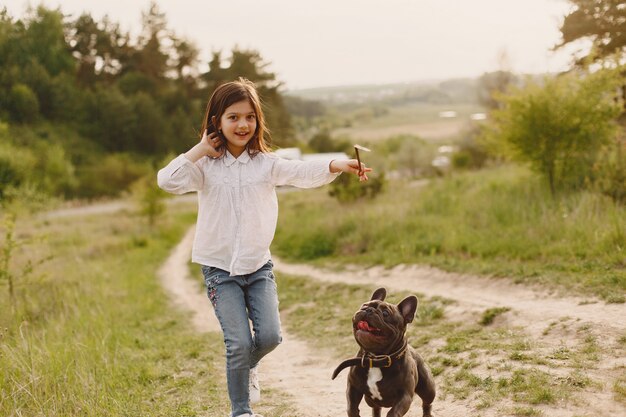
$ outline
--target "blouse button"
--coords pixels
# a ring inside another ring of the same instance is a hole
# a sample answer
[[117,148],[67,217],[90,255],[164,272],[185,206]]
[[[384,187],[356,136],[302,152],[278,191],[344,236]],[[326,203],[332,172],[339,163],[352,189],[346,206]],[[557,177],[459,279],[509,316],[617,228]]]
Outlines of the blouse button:
[[226,176],[223,178],[223,180],[225,183],[229,183],[230,182],[230,178]]

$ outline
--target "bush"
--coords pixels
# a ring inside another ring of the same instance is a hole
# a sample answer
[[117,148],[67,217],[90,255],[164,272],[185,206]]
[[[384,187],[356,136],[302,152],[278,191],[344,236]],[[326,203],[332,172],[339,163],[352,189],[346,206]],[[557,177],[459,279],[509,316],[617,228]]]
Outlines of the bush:
[[532,83],[522,89],[518,89],[510,95],[503,97],[501,109],[495,110],[492,114],[494,123],[485,136],[488,143],[497,146],[498,150],[519,160],[529,162],[532,168],[546,179],[553,195],[559,190],[583,187],[591,174],[593,164],[601,147],[615,137],[617,126],[615,121],[620,112],[620,104],[615,101],[614,91],[621,81],[618,72],[604,70],[581,77],[574,74],[545,79],[543,85]]
[[7,196],[12,191],[28,182],[30,176],[34,172],[37,161],[33,152],[28,149],[16,147],[7,143],[0,143],[0,201],[7,198]]
[[39,114],[39,102],[35,94],[27,85],[21,84],[16,84],[11,88],[9,102],[9,109],[13,120],[18,122],[25,123],[31,122],[37,119]]
[[602,149],[599,157],[594,166],[595,183],[599,191],[606,195],[610,196],[613,200],[619,203],[626,204],[626,141],[622,140],[616,142],[614,146],[607,146]]
[[166,192],[160,189],[155,182],[156,172],[151,171],[150,173],[137,181],[130,187],[134,198],[139,207],[139,213],[147,218],[149,226],[151,227],[155,226],[157,218],[165,211],[164,199],[168,198],[169,196]]
[[354,175],[344,174],[339,176],[336,180],[331,183],[329,195],[335,197],[339,202],[346,203],[353,202],[361,198],[374,198],[382,191],[386,182],[384,172],[382,172],[375,176],[369,176],[369,180],[366,182],[360,182],[358,177]]
[[463,139],[459,145],[459,150],[452,155],[452,163],[454,168],[465,169],[479,169],[484,167],[489,157],[487,151],[477,139],[481,133],[481,129],[480,125],[473,128]]
[[95,161],[89,165],[83,166],[79,171],[80,184],[77,190],[78,197],[90,198],[94,198],[103,196],[116,197],[128,190],[133,183],[143,176],[149,174],[150,167],[135,161],[127,154],[111,154]]

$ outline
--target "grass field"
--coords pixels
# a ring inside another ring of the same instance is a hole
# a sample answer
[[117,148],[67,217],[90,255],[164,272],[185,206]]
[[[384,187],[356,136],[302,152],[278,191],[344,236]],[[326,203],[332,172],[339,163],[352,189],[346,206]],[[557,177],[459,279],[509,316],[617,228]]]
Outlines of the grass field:
[[156,270],[194,218],[189,208],[171,214],[170,219],[158,230],[147,230],[143,219],[131,213],[57,219],[50,221],[26,219],[17,225],[17,240],[37,239],[17,253],[12,263],[14,271],[27,260],[53,255],[51,259],[39,266],[29,280],[18,287],[18,302],[15,314],[11,314],[6,288],[2,285],[0,323],[2,330],[0,344],[0,416],[171,416],[226,415],[228,409],[222,376],[222,359],[223,343],[219,337],[194,333],[185,316],[167,308],[167,299],[155,277]]
[[591,193],[572,194],[553,199],[537,178],[524,169],[512,165],[493,169],[467,173],[434,180],[424,187],[415,187],[402,183],[390,183],[386,192],[376,198],[343,205],[328,196],[325,190],[289,194],[282,196],[281,216],[274,246],[276,253],[285,258],[295,260],[327,260],[374,265],[392,266],[401,263],[425,263],[449,270],[508,277],[520,282],[584,294],[592,293],[610,302],[625,302],[626,283],[626,208],[617,205],[602,195]]

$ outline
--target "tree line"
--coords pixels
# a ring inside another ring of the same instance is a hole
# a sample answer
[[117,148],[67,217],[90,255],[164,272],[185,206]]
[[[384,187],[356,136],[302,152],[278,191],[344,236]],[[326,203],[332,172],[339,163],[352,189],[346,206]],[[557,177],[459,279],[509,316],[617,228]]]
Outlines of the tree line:
[[29,10],[23,18],[15,20],[4,8],[0,15],[0,117],[14,123],[32,123],[42,120],[70,123],[105,151],[127,151],[150,155],[182,150],[197,140],[197,133],[190,127],[199,125],[199,116],[208,96],[218,83],[244,76],[258,83],[268,108],[268,118],[277,143],[287,141],[291,133],[290,119],[278,90],[280,84],[257,51],[234,49],[228,63],[224,62],[221,52],[214,52],[207,72],[200,71],[199,49],[189,40],[179,37],[167,27],[166,17],[154,2],[142,16],[142,30],[138,36],[132,37],[107,17],[97,22],[88,12],[69,20],[58,10],[48,9],[42,6]]
[[[292,143],[293,131],[291,119],[279,90],[281,85],[258,51],[234,48],[227,60],[221,51],[214,51],[208,65],[202,66],[199,47],[168,28],[166,17],[154,2],[142,13],[141,32],[135,36],[122,30],[119,24],[107,17],[96,20],[88,12],[72,19],[61,11],[40,6],[31,8],[20,18],[11,17],[5,7],[0,13],[0,142],[6,142],[0,148],[0,200],[5,190],[32,182],[28,171],[44,163],[38,160],[38,152],[50,153],[53,146],[61,164],[66,159],[69,171],[56,175],[58,182],[47,192],[82,197],[114,193],[117,186],[125,187],[145,170],[134,163],[139,160],[162,158],[165,154],[182,152],[197,142],[204,106],[216,85],[243,76],[257,83],[263,99],[274,145],[284,146]],[[95,183],[103,173],[92,167],[96,161],[126,171],[113,173],[109,186]],[[29,148],[36,151],[28,167],[18,164],[11,155]]]

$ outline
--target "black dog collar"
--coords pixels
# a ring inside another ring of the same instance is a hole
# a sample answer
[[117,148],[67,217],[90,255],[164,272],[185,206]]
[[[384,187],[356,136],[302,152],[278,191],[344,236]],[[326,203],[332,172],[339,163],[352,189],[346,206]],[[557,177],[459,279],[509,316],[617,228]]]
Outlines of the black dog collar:
[[360,367],[370,369],[374,367],[381,368],[387,368],[391,366],[394,360],[397,360],[403,357],[406,352],[408,344],[406,340],[405,341],[401,348],[389,355],[374,355],[373,353],[365,351],[362,356],[357,357],[345,360],[335,369],[332,375],[332,380],[334,380],[339,373],[345,368],[359,365]]

